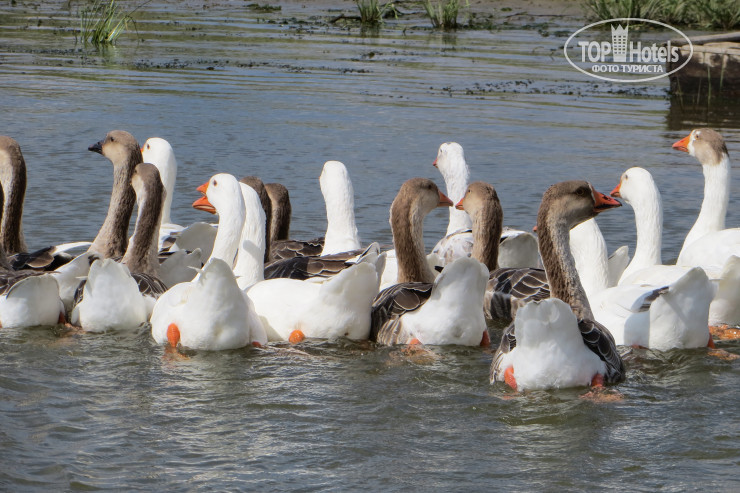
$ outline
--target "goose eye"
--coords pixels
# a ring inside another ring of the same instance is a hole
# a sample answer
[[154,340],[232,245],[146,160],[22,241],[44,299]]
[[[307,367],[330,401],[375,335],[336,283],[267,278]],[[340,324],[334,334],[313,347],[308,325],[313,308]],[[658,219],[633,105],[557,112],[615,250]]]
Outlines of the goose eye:
[[217,181],[215,180],[213,180],[212,184],[214,187],[217,186]]
[[583,196],[585,194],[585,190],[583,188],[579,188],[576,192],[577,195],[579,196]]
[[150,149],[150,144],[147,144],[146,148],[147,146],[147,149]]

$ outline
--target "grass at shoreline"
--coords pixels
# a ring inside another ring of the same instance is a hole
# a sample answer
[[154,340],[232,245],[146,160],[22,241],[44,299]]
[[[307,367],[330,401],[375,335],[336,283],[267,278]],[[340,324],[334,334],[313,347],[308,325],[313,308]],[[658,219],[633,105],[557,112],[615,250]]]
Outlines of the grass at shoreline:
[[587,16],[591,19],[602,20],[627,17],[642,18],[664,22],[673,25],[710,29],[718,29],[729,30],[740,26],[740,0],[649,0],[645,1],[635,0],[584,0],[583,8]]

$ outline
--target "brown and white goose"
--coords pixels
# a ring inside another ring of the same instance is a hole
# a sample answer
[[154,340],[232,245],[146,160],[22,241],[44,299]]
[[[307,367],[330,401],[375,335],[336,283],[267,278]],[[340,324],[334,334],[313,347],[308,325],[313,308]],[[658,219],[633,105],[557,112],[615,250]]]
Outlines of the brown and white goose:
[[15,139],[5,136],[0,136],[0,181],[5,197],[3,206],[4,210],[2,225],[0,229],[0,243],[4,248],[13,269],[53,270],[72,260],[73,256],[67,253],[72,250],[89,246],[91,242],[77,242],[50,246],[33,252],[27,251],[22,224],[22,216],[27,179],[25,161],[19,144]]
[[489,270],[489,275],[484,304],[485,317],[489,321],[512,321],[518,308],[531,301],[549,298],[550,293],[544,269],[526,268],[499,268],[498,259],[503,219],[503,211],[495,189],[492,185],[480,181],[470,184],[456,206],[457,210],[465,210],[472,220],[473,247],[471,256],[484,264]]
[[385,289],[376,296],[371,315],[371,339],[381,344],[449,344],[476,345],[488,343],[488,335],[483,313],[483,296],[488,275],[486,267],[474,258],[462,257],[448,264],[436,279],[426,259],[423,240],[423,218],[436,207],[453,205],[450,199],[440,191],[432,181],[422,178],[413,178],[403,184],[392,204],[390,212],[390,221],[398,264],[398,284]]
[[135,138],[130,133],[120,130],[113,130],[108,133],[104,139],[90,146],[89,150],[101,154],[110,160],[113,164],[114,178],[113,186],[107,215],[97,235],[89,249],[105,258],[122,257],[127,249],[127,234],[130,220],[136,199],[135,192],[131,185],[131,180],[135,166],[143,161],[141,150]]
[[571,228],[605,210],[620,206],[619,202],[594,190],[587,181],[565,181],[552,186],[545,192],[539,209],[537,222],[540,250],[553,298],[527,304],[518,310],[515,321],[505,330],[491,366],[491,382],[504,381],[517,390],[555,388],[620,382],[624,377],[624,366],[612,336],[606,328],[594,321],[587,297],[580,282],[568,241]]
[[164,190],[157,168],[153,164],[141,163],[135,167],[131,180],[132,187],[135,191],[138,204],[138,214],[134,234],[126,253],[120,263],[110,258],[94,261],[85,283],[79,287],[70,321],[87,331],[98,332],[115,329],[132,329],[148,321],[156,299],[168,289],[158,278],[159,264],[157,255],[158,245],[158,235]]
[[[58,284],[53,275],[30,270],[17,271],[12,269],[6,258],[3,246],[0,243],[0,328],[16,328],[43,325],[53,325],[64,320],[64,307],[60,299]],[[3,200],[3,192],[0,186],[0,204]],[[0,221],[4,213],[0,208]]]

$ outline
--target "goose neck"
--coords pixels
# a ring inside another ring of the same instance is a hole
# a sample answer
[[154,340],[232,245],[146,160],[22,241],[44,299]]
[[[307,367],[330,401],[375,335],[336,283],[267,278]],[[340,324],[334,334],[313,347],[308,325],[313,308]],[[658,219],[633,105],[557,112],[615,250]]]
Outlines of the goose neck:
[[579,277],[575,261],[569,246],[569,233],[570,225],[564,220],[549,217],[538,221],[538,228],[540,252],[550,288],[551,296],[556,297],[569,304],[578,318],[594,318],[584,289]]

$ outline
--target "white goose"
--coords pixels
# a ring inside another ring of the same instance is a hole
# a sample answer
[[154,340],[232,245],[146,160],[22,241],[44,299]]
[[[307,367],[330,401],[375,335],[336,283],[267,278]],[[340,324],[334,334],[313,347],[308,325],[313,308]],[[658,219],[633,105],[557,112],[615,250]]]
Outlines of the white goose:
[[729,202],[731,165],[725,142],[719,133],[711,129],[694,129],[688,136],[673,144],[673,148],[686,152],[698,159],[702,166],[705,179],[704,197],[698,218],[686,237],[678,258],[677,265],[698,266],[708,269],[721,269],[731,256],[740,256],[740,228],[725,229],[726,214]]
[[[440,144],[437,157],[433,164],[441,173],[445,181],[447,196],[456,204],[462,199],[467,189],[469,178],[469,171],[461,144],[454,142]],[[506,227],[504,227],[501,235],[498,261],[500,266],[516,268],[521,267],[540,267],[540,262],[536,236],[531,233]],[[463,256],[470,256],[473,248],[472,222],[466,213],[453,207],[449,211],[450,216],[446,236],[439,241],[432,250],[433,254],[441,259],[441,265]]]
[[[572,254],[595,320],[609,328],[618,345],[634,345],[660,350],[679,348],[707,346],[709,340],[708,321],[709,306],[715,289],[701,268],[690,269],[673,282],[662,284],[623,284],[608,288],[608,273],[605,242],[596,222],[592,219],[588,226],[590,234],[571,236],[571,246]],[[585,244],[579,244],[584,239],[589,241]]]
[[619,202],[595,191],[587,181],[572,181],[555,184],[545,192],[539,210],[537,224],[541,253],[553,298],[531,303],[519,309],[514,322],[505,330],[491,366],[491,382],[504,381],[516,390],[559,388],[620,382],[624,377],[624,366],[609,331],[594,320],[568,245],[568,231],[577,224],[609,208],[620,206]]
[[[660,193],[649,171],[639,167],[633,167],[623,173],[618,184],[612,192],[612,196],[620,197],[633,207],[637,232],[637,241],[634,257],[620,279],[620,284],[641,284],[664,285],[673,283],[689,271],[690,267],[674,265],[662,265],[662,205]],[[740,291],[740,258],[733,256],[725,264],[722,270],[712,269],[705,271],[718,289],[709,308],[709,325],[727,324],[732,325],[740,325],[740,305],[734,301]]]
[[134,234],[126,253],[120,263],[112,259],[96,260],[90,267],[90,271],[82,289],[78,290],[77,299],[71,314],[71,322],[89,332],[101,332],[109,330],[122,330],[135,328],[148,321],[156,300],[167,288],[157,277],[159,265],[157,254],[157,233],[160,222],[161,206],[164,190],[156,167],[148,162],[137,165],[132,176],[132,186],[136,193],[139,210]]
[[236,188],[238,184],[231,175],[217,175],[218,187],[209,184],[207,197],[202,204],[207,208],[206,202],[215,201],[214,205],[220,216],[222,208],[233,208],[233,204],[241,204],[245,219],[238,247],[238,254],[234,270],[240,285],[246,289],[246,294],[265,330],[268,340],[298,342],[306,337],[334,339],[340,337],[355,339],[366,339],[369,331],[371,302],[378,288],[378,277],[375,264],[370,261],[362,262],[346,269],[322,283],[311,282],[284,278],[263,280],[265,237],[265,216],[256,192],[246,185]]
[[398,283],[380,292],[373,303],[371,339],[381,344],[451,344],[472,345],[487,344],[489,340],[483,313],[483,300],[488,274],[486,267],[476,259],[464,257],[455,260],[448,264],[436,280],[424,254],[423,235],[423,218],[436,207],[453,205],[450,199],[439,191],[432,181],[421,178],[413,178],[403,184],[392,204],[390,212],[390,221],[398,263]]
[[327,220],[327,228],[324,240],[324,247],[320,256],[336,254],[361,249],[361,244],[358,231],[355,223],[354,206],[354,193],[351,180],[344,164],[338,161],[328,161],[324,164],[320,178],[320,187],[325,201]]
[[258,346],[266,344],[267,340],[260,324],[253,314],[248,300],[238,286],[230,266],[220,258],[215,257],[209,260],[198,276],[192,282],[179,284],[160,297],[155,306],[151,317],[152,335],[155,341],[160,344],[181,345],[187,348],[205,350],[224,350],[240,348],[251,344]]
[[217,231],[211,254],[209,259],[218,258],[224,260],[232,269],[236,260],[240,237],[245,217],[245,209],[240,184],[231,174],[221,173],[213,176],[205,183],[196,189],[204,195],[193,203],[193,208],[214,214],[218,214],[219,220]]

